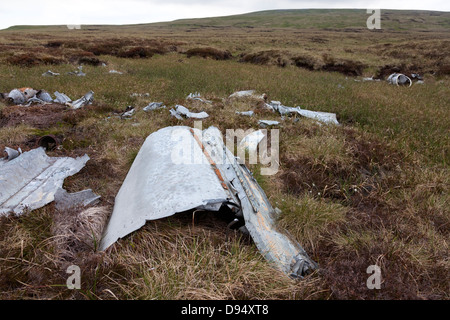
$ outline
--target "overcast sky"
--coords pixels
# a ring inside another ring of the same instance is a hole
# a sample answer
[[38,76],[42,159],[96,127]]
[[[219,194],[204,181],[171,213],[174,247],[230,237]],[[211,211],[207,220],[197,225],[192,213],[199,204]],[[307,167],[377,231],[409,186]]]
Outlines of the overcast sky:
[[403,1],[381,0],[368,1],[350,0],[324,0],[314,1],[292,0],[195,0],[133,0],[129,1],[121,0],[69,0],[65,1],[57,0],[25,0],[19,1],[1,0],[0,11],[0,30],[13,25],[96,24],[128,24],[170,21],[183,18],[192,18],[222,16],[274,9],[334,8],[356,8],[367,9],[371,8],[392,9],[418,9],[427,10],[450,11],[450,0],[413,0]]

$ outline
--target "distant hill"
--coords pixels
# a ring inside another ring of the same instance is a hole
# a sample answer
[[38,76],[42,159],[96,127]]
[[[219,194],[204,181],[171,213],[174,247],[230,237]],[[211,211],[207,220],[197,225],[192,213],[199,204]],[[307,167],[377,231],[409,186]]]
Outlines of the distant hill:
[[[215,17],[177,20],[169,22],[162,22],[145,24],[125,25],[119,26],[127,29],[137,27],[161,27],[184,28],[203,28],[207,27],[214,28],[236,27],[241,28],[285,28],[308,29],[330,29],[365,28],[367,19],[370,16],[365,9],[293,9],[291,10],[276,10],[264,11],[221,17]],[[426,31],[439,30],[441,31],[450,29],[450,12],[409,10],[381,10],[381,28],[391,30],[422,30]],[[11,31],[28,30],[41,30],[47,28],[59,28],[64,26],[13,26],[5,30]],[[94,27],[110,28],[118,26],[96,26]]]

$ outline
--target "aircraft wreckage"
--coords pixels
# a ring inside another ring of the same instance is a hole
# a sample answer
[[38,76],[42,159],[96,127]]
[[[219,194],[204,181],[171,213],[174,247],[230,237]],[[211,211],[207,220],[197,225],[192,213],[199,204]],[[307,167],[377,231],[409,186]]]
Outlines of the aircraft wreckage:
[[263,191],[245,165],[241,163],[224,144],[221,132],[215,126],[204,130],[182,126],[165,127],[148,136],[135,159],[116,197],[114,210],[104,231],[100,246],[100,250],[105,250],[118,240],[139,229],[145,225],[146,221],[160,219],[191,210],[204,210],[218,213],[222,210],[230,210],[236,218],[229,224],[242,231],[248,231],[261,254],[277,268],[296,278],[300,278],[317,268],[317,264],[311,260],[301,246],[276,226],[276,214]]

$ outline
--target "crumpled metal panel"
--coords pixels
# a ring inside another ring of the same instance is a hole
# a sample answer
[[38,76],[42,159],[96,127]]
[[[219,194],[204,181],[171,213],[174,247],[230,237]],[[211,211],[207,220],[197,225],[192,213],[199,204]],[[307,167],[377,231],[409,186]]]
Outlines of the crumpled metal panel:
[[203,131],[187,127],[168,127],[151,134],[146,140],[138,154],[116,198],[115,206],[100,245],[100,250],[105,250],[117,240],[142,227],[146,221],[162,218],[181,212],[196,209],[204,209],[210,211],[218,211],[222,205],[228,205],[238,209],[235,217],[245,220],[245,226],[263,256],[276,267],[294,277],[301,277],[318,267],[307,255],[298,243],[291,240],[285,232],[277,229],[275,219],[275,212],[263,191],[246,167],[237,160],[224,144],[222,135],[217,128],[211,127]]
[[210,116],[205,112],[201,112],[197,113],[191,112],[185,107],[181,105],[175,105],[175,110],[173,109],[169,110],[171,114],[181,121],[184,118],[180,116],[183,115],[188,118],[200,119],[204,119]]
[[78,158],[62,157],[48,157],[45,153],[44,149],[40,147],[24,153],[17,157],[9,161],[0,161],[0,216],[12,212],[19,214],[23,213],[27,208],[31,210],[39,208],[53,201],[55,192],[62,187],[64,179],[80,171],[89,159],[87,155]]

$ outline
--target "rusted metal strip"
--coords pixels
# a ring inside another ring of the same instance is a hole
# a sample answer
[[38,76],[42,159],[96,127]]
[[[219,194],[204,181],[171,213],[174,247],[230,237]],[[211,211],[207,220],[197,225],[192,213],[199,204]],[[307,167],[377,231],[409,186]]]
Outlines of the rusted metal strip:
[[191,127],[190,131],[196,141],[200,147],[203,153],[209,162],[218,178],[221,183],[222,187],[226,190],[228,190],[228,186],[227,186],[219,169],[218,169],[216,164],[211,157],[204,147],[202,142],[199,137],[195,134],[194,130]]

